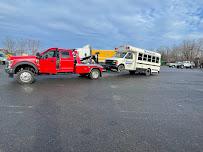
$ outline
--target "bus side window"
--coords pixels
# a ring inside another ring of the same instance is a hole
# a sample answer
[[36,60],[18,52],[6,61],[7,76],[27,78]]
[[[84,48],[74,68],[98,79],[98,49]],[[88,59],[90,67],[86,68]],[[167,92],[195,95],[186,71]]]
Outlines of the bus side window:
[[151,55],[148,55],[148,62],[151,62]]
[[143,54],[141,53],[139,53],[138,58],[138,60],[142,60]]
[[156,59],[154,55],[152,58],[152,62],[156,63],[155,62],[155,58]]
[[156,63],[159,63],[159,57],[156,57]]
[[147,55],[145,54],[144,53],[143,61],[146,61],[147,59]]

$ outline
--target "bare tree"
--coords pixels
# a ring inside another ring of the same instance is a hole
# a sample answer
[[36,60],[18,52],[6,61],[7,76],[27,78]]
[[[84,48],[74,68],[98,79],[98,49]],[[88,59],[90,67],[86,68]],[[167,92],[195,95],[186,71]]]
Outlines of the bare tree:
[[3,42],[4,48],[8,50],[9,52],[14,53],[15,52],[16,42],[11,38],[8,37],[4,39]]
[[184,60],[193,61],[195,62],[197,66],[201,64],[201,61],[203,64],[203,39],[198,39],[200,40],[186,40],[184,41],[180,44],[176,46],[170,47],[163,47],[157,50],[162,54],[162,59],[163,61],[168,63],[169,62],[182,61]]
[[40,45],[40,41],[38,40],[33,40],[29,39],[28,41],[27,39],[28,48],[31,52],[32,56],[33,54],[34,56],[39,49]]
[[26,52],[27,50],[27,43],[25,39],[21,39],[17,41],[17,48],[16,52],[20,55],[22,55],[24,53],[28,53]]

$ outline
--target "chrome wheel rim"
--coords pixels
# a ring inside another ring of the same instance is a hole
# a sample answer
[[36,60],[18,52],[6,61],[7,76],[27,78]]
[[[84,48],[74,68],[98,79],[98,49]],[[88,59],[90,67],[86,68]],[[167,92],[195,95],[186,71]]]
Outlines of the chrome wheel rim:
[[119,72],[124,71],[125,67],[122,65],[120,65],[118,69]]
[[21,81],[26,83],[30,81],[31,81],[32,77],[32,75],[28,72],[23,72],[22,74],[21,72],[20,79]]
[[99,72],[97,70],[93,70],[92,72],[92,76],[95,80],[96,79],[99,77]]

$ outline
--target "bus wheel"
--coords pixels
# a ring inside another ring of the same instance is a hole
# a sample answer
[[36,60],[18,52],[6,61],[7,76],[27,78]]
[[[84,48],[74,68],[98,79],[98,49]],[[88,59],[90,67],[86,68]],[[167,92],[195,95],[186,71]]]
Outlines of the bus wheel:
[[124,71],[125,70],[125,66],[122,64],[118,66],[117,71],[120,72]]
[[147,76],[150,76],[151,74],[151,70],[149,69],[148,68],[145,72],[146,77]]

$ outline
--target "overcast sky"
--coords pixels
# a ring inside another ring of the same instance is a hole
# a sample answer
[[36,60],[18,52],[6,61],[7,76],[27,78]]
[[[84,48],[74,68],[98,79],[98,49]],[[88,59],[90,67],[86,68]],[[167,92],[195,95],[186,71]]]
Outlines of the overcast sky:
[[42,42],[42,47],[53,47],[76,48],[84,46],[86,44],[91,44],[94,48],[103,49],[113,49],[118,46],[124,44],[129,44],[143,48],[157,48],[163,46],[168,46],[179,43],[185,39],[197,39],[203,37],[203,0],[0,0],[0,47],[3,47],[2,40],[6,37],[21,39],[22,38],[38,39]]

